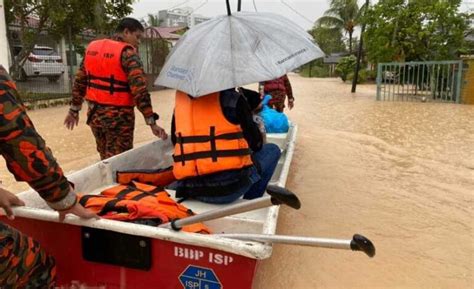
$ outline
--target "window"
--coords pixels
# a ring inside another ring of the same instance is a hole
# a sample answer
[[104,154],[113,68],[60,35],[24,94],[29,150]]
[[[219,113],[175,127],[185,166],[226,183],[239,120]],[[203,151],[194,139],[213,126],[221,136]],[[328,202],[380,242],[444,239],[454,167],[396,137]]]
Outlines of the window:
[[57,56],[58,54],[51,48],[36,48],[31,52],[35,55],[50,56]]

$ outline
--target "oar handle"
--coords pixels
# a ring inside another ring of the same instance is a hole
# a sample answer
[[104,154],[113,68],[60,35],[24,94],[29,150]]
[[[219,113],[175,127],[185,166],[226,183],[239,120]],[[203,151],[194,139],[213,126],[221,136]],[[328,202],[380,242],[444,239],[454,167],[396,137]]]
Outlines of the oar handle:
[[370,257],[375,256],[375,248],[371,241],[362,235],[356,234],[354,235],[352,240],[342,239],[337,239],[321,238],[297,236],[275,235],[256,234],[240,233],[231,233],[227,234],[215,234],[216,236],[247,241],[253,241],[269,243],[274,243],[304,246],[309,246],[326,248],[351,250],[356,251],[362,251]]
[[356,233],[350,243],[350,246],[351,250],[356,251],[361,251],[368,255],[371,258],[375,256],[376,251],[375,247],[371,241],[367,238],[364,236],[357,234]]
[[279,205],[284,204],[291,207],[295,209],[300,209],[301,207],[301,203],[297,196],[292,192],[282,187],[277,186],[273,185],[268,185],[266,189],[267,193],[273,198],[271,200],[274,205]]
[[301,207],[301,203],[295,194],[288,190],[277,186],[268,186],[267,191],[270,196],[266,196],[251,200],[247,200],[243,202],[226,206],[222,208],[205,212],[189,217],[172,221],[172,222],[161,225],[160,227],[171,228],[175,230],[179,230],[184,226],[192,224],[211,220],[223,217],[263,208],[273,205],[278,205],[285,204],[293,208],[298,209]]

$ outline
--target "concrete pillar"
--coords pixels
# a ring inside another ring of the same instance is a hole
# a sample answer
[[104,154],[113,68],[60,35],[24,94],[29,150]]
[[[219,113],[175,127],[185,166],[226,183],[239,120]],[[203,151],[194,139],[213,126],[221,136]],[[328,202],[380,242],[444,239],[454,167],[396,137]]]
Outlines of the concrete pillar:
[[8,72],[10,66],[9,55],[8,43],[7,36],[7,28],[4,9],[4,0],[0,0],[0,62]]
[[65,67],[65,72],[62,76],[64,85],[66,86],[68,91],[70,90],[69,73],[70,70],[67,64],[67,59],[66,42],[64,37],[61,37],[60,44],[60,54],[63,61],[64,69]]

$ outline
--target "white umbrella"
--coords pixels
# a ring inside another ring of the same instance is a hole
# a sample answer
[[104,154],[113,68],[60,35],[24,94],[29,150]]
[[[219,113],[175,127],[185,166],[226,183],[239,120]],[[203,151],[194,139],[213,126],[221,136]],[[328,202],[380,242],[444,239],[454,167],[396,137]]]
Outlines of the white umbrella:
[[282,16],[271,13],[238,12],[229,16],[227,15],[219,16],[195,26],[186,33],[182,37],[170,53],[160,74],[154,84],[184,91],[194,97],[202,96],[210,93],[257,82],[275,79],[312,60],[325,56],[309,34],[296,24]]

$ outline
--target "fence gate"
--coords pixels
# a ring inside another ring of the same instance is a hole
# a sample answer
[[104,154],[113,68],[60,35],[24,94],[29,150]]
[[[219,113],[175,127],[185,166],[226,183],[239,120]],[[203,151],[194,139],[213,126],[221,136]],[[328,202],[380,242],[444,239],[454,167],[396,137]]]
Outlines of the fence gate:
[[385,63],[378,63],[377,82],[377,100],[388,101],[420,101],[451,102],[460,103],[460,97],[462,77],[462,70],[463,68],[462,61],[431,61],[427,62]]
[[159,74],[165,62],[166,58],[169,53],[170,49],[170,44],[164,39],[162,37],[156,29],[155,27],[147,27],[145,30],[145,34],[141,44],[140,56],[143,62],[144,70],[146,74],[147,78],[148,85],[148,89],[151,90],[155,89],[154,85],[153,85],[156,78]]

